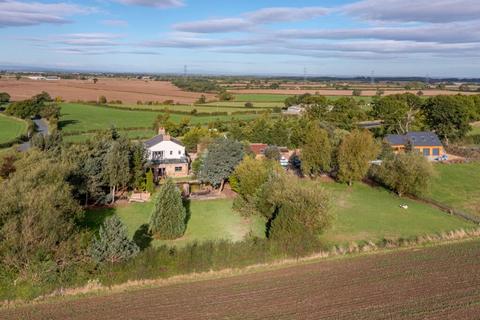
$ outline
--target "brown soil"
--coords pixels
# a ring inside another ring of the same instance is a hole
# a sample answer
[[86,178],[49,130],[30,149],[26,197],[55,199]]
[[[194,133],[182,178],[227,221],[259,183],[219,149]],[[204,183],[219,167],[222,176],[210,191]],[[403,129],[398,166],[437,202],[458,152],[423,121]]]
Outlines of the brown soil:
[[[243,89],[241,90],[229,90],[229,92],[236,94],[274,94],[291,95],[308,93],[313,94],[317,93],[321,95],[330,96],[352,96],[352,90],[319,89],[317,90],[291,89],[280,89],[276,90],[270,89]],[[460,93],[455,91],[433,90],[422,90],[425,96],[448,95],[456,95]],[[385,90],[385,95],[399,94],[404,93],[409,93],[416,94],[419,90]],[[362,90],[362,96],[376,96],[376,90]],[[471,95],[478,94],[478,92],[463,92],[462,95]]]
[[415,249],[326,261],[222,279],[195,282],[109,295],[0,311],[0,318],[5,319],[217,319],[435,319],[478,319],[480,312],[480,240],[419,249]]
[[[114,79],[100,78],[96,85],[90,80],[69,80],[47,81],[23,79],[19,80],[5,79],[0,79],[0,92],[6,92],[10,94],[13,100],[19,100],[26,99],[45,90],[53,97],[59,96],[68,101],[84,100],[85,101],[97,100],[99,96],[104,96],[109,100],[120,100],[125,104],[136,104],[137,100],[144,101],[157,101],[174,100],[175,103],[190,104],[196,101],[203,94],[194,92],[184,92],[167,81],[148,81],[132,79]],[[207,99],[214,99],[214,95],[206,94]]]

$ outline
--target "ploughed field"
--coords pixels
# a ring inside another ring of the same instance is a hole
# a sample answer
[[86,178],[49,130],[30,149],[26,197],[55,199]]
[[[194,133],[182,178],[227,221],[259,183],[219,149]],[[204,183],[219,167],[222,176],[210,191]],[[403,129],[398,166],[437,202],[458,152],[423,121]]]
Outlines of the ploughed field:
[[[138,100],[145,101],[158,101],[173,100],[177,103],[194,103],[203,93],[187,92],[182,90],[172,84],[168,81],[149,81],[133,79],[116,79],[100,78],[95,85],[92,80],[69,80],[47,81],[23,79],[19,80],[5,79],[0,79],[0,92],[6,92],[10,94],[13,100],[22,100],[26,99],[45,90],[53,97],[59,96],[68,101],[84,100],[83,101],[97,100],[99,96],[104,96],[109,100],[122,100],[123,103],[135,104]],[[215,95],[209,94],[203,94],[209,99],[213,99]]]
[[478,319],[480,312],[480,240],[416,249],[412,249],[337,259],[220,279],[194,282],[108,295],[0,311],[0,318],[5,319],[218,319],[437,319]]

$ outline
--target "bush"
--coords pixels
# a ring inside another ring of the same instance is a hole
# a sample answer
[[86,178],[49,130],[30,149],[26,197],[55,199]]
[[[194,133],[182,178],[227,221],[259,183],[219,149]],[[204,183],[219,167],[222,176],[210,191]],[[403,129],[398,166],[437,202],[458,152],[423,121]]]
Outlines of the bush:
[[405,194],[415,195],[417,196],[423,194],[428,188],[434,174],[433,167],[425,157],[415,152],[407,152],[389,157],[382,162],[381,166],[372,168],[372,174],[373,178],[401,196]]
[[113,215],[112,217],[107,217],[104,223],[100,228],[99,237],[95,238],[91,247],[91,257],[98,263],[116,263],[128,260],[137,255],[139,251],[139,247],[134,242],[129,239],[126,228],[117,216]]
[[317,236],[329,226],[331,221],[330,206],[330,198],[327,192],[318,185],[308,185],[303,181],[296,177],[291,177],[284,174],[274,174],[270,178],[262,187],[257,198],[257,209],[268,219],[267,230],[268,237],[275,240],[282,240],[287,241]]

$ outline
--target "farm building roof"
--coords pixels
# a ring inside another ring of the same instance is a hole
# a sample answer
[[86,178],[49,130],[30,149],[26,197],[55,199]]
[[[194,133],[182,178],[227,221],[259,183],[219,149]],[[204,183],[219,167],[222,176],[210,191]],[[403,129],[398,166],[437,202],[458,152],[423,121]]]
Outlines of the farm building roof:
[[178,140],[174,138],[172,138],[168,135],[166,135],[160,134],[162,135],[158,135],[144,142],[144,145],[148,148],[152,147],[164,141],[171,141],[181,146],[183,146],[183,144]]
[[432,132],[410,132],[405,135],[387,135],[386,138],[387,142],[393,145],[405,145],[409,142],[414,146],[439,146],[439,147],[443,146],[440,140],[436,134]]

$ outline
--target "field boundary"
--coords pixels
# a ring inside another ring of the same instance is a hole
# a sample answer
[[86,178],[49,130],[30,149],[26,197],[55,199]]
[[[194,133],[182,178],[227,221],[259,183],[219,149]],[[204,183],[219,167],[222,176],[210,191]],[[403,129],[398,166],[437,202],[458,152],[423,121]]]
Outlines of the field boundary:
[[375,243],[371,241],[361,241],[353,242],[346,246],[337,245],[326,251],[322,251],[305,257],[280,259],[272,262],[252,265],[242,268],[228,268],[216,271],[197,272],[164,278],[137,280],[130,280],[124,283],[110,286],[106,286],[100,283],[98,279],[91,279],[85,286],[73,288],[62,288],[50,294],[39,297],[31,301],[19,300],[0,302],[0,310],[48,303],[60,300],[64,301],[73,300],[90,296],[103,296],[120,293],[185,283],[189,283],[245,275],[257,272],[280,269],[299,265],[345,258],[352,258],[366,255],[387,254],[402,250],[408,250],[475,240],[480,238],[480,227],[468,230],[462,229],[439,233],[416,236],[411,239],[398,238],[394,239],[384,239]]
[[480,217],[478,217],[460,210],[454,208],[442,203],[432,199],[424,197],[417,197],[416,200],[432,205],[438,208],[443,211],[455,216],[459,217],[477,224],[480,224]]

